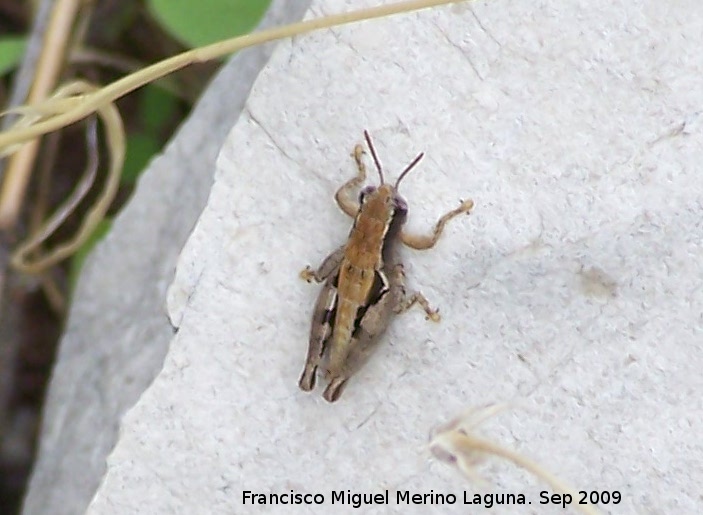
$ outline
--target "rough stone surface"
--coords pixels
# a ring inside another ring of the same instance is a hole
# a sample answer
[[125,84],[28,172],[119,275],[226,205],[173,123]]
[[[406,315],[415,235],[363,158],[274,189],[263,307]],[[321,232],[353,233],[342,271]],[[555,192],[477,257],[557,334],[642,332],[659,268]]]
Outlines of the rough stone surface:
[[[132,406],[159,371],[174,332],[166,315],[165,302],[166,290],[173,278],[176,259],[206,201],[212,182],[216,157],[225,136],[240,113],[254,79],[269,57],[273,45],[242,51],[223,68],[163,154],[154,160],[142,176],[132,199],[116,219],[112,230],[87,261],[76,290],[71,314],[60,348],[47,399],[39,453],[24,504],[24,514],[74,515],[85,511],[106,469],[106,458],[116,442],[119,422],[125,411]],[[306,8],[305,2],[277,1],[267,15],[263,25],[278,25],[300,19]]]
[[[697,1],[519,0],[467,4],[320,32],[281,44],[254,86],[244,112],[224,144],[209,201],[181,257],[169,298],[169,314],[179,325],[160,374],[126,417],[105,478],[87,513],[329,513],[333,491],[390,492],[390,506],[368,506],[364,513],[467,513],[462,493],[522,493],[533,506],[500,506],[500,513],[564,513],[561,507],[539,505],[542,484],[509,464],[489,458],[480,470],[486,484],[470,483],[454,469],[432,459],[426,448],[429,430],[471,406],[508,401],[514,408],[486,422],[481,434],[531,457],[580,491],[621,492],[620,504],[599,506],[603,513],[697,513],[701,508],[703,404],[702,389],[703,232],[701,183],[703,70],[703,13]],[[348,153],[366,128],[373,134],[387,174],[392,177],[420,150],[428,151],[424,161],[401,186],[410,206],[409,230],[426,231],[441,213],[469,195],[477,204],[472,216],[452,222],[438,246],[429,252],[404,251],[410,289],[421,289],[444,316],[440,325],[429,324],[415,309],[396,320],[373,359],[351,382],[338,404],[298,391],[296,384],[305,356],[312,305],[319,289],[297,279],[304,264],[316,264],[345,239],[350,223],[331,202],[335,189],[355,172]],[[243,506],[243,492],[286,494],[292,492],[324,495],[323,506]],[[456,494],[457,505],[408,506],[397,501],[397,492]],[[317,0],[308,16],[344,11],[365,1]]]

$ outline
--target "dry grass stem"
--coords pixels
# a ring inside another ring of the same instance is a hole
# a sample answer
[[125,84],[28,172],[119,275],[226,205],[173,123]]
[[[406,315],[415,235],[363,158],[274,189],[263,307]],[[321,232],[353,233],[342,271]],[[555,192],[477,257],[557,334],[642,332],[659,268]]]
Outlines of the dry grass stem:
[[[490,455],[504,458],[534,475],[548,484],[554,491],[571,495],[574,500],[579,498],[576,490],[567,485],[560,479],[546,470],[535,462],[518,453],[476,435],[472,432],[483,422],[506,408],[506,405],[494,405],[470,411],[438,429],[431,438],[429,446],[430,450],[437,459],[454,465],[471,480],[485,483],[476,470],[477,466]],[[582,505],[576,504],[574,508],[587,515],[599,515],[598,511],[591,505],[586,504]]]
[[[70,196],[41,227],[15,250],[11,257],[10,263],[20,271],[32,274],[39,274],[77,251],[87,239],[104,217],[117,192],[125,153],[125,137],[123,125],[118,111],[113,104],[100,107],[98,114],[102,120],[106,136],[106,144],[109,150],[110,162],[105,186],[94,204],[88,211],[75,235],[69,240],[56,246],[45,255],[40,252],[42,243],[52,234],[75,209],[92,185],[97,168],[97,155],[93,150],[97,149],[97,141],[89,141],[89,162],[84,175]],[[61,95],[75,95],[95,91],[95,87],[83,82],[76,82],[60,90]],[[88,131],[89,139],[92,131]]]

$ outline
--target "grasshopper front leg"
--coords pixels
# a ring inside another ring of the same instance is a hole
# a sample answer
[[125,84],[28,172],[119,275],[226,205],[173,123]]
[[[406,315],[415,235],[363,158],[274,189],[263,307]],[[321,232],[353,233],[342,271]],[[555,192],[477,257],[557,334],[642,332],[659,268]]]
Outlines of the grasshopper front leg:
[[447,222],[461,214],[470,212],[474,205],[473,200],[468,200],[462,202],[458,208],[448,212],[441,217],[436,224],[431,235],[411,235],[404,232],[401,233],[401,240],[405,245],[417,250],[424,250],[429,249],[435,246],[441,235]]
[[363,159],[364,151],[362,145],[357,144],[354,149],[351,155],[354,159],[357,167],[358,172],[356,176],[349,180],[338,189],[335,195],[335,199],[341,210],[349,216],[353,218],[357,215],[360,206],[356,198],[356,192],[366,179],[366,168]]
[[344,255],[344,245],[325,258],[317,270],[313,270],[309,265],[300,273],[301,278],[309,282],[313,280],[318,282],[327,281],[319,295],[314,308],[309,340],[308,352],[304,369],[299,380],[299,388],[305,391],[311,391],[314,387],[318,367],[325,350],[325,344],[332,333],[332,317],[337,299],[337,290],[334,284],[339,267]]
[[340,396],[349,378],[357,372],[367,361],[375,349],[380,337],[388,326],[393,315],[406,311],[413,305],[417,303],[425,310],[428,319],[438,322],[439,316],[436,310],[432,309],[424,296],[420,293],[416,292],[408,296],[405,291],[405,278],[402,264],[397,264],[392,267],[387,279],[388,283],[388,289],[379,300],[368,308],[354,333],[349,353],[341,366],[331,367],[324,373],[329,383],[323,395],[328,402],[335,402]]

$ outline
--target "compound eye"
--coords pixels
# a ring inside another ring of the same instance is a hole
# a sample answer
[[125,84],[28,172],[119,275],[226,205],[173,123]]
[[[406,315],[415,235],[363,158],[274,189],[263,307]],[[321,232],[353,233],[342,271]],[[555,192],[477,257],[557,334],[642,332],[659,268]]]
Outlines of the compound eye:
[[371,194],[372,193],[376,190],[376,187],[372,186],[367,186],[360,191],[359,196],[359,203],[363,203],[367,195]]
[[394,199],[394,206],[396,211],[404,214],[408,212],[408,207],[406,202],[403,198],[399,196],[395,196]]

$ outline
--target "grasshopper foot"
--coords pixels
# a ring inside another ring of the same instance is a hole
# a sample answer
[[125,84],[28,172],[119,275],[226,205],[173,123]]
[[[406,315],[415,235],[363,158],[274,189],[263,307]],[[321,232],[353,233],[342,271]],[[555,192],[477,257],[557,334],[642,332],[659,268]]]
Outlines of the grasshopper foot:
[[429,309],[431,310],[426,311],[426,315],[425,319],[428,320],[435,322],[439,322],[441,320],[441,316],[439,314],[439,309],[433,309],[435,310]]
[[316,279],[315,275],[316,277],[315,271],[308,265],[300,272],[299,277],[309,283],[314,282],[312,281]]
[[470,211],[474,208],[474,204],[473,200],[469,199],[467,200],[462,202],[457,210],[460,213],[465,213],[470,214]]
[[430,306],[429,301],[425,298],[423,294],[419,292],[416,292],[404,298],[395,309],[396,313],[400,314],[410,309],[413,305],[418,304],[424,311],[426,315],[424,319],[438,322],[442,319],[439,313],[439,309],[434,309]]
[[298,384],[300,389],[307,392],[313,390],[315,386],[316,378],[317,367],[312,365],[306,365],[300,378]]
[[347,382],[348,378],[341,376],[331,378],[323,394],[324,399],[329,402],[334,402],[338,400],[342,393]]

